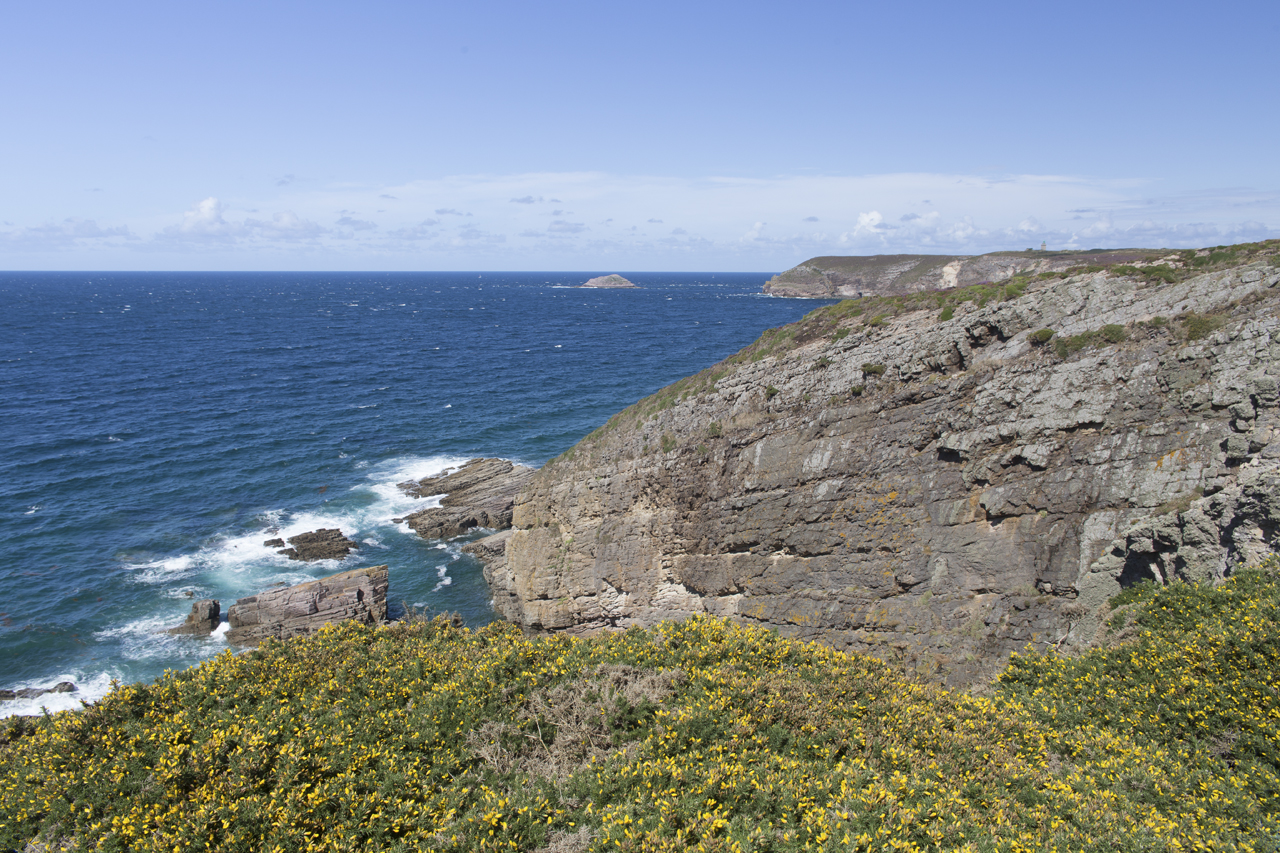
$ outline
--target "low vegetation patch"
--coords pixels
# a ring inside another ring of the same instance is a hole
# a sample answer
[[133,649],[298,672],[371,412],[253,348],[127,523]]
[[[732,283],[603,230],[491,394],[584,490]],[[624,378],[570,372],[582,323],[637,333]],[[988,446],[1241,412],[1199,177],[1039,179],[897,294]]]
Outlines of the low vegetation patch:
[[1276,848],[1280,704],[1272,682],[1280,660],[1275,574],[1245,571],[1217,589],[1179,585],[1130,591],[1131,622],[1143,631],[1133,643],[1071,659],[1052,655],[1017,657],[990,698],[961,695],[913,682],[878,661],[707,617],[588,638],[529,636],[501,622],[473,632],[436,619],[371,629],[349,623],[241,656],[229,654],[146,685],[123,686],[84,710],[0,724],[0,849],[21,849],[32,839],[102,851],[515,850],[1016,850],[1125,851]]
[[1090,346],[1107,346],[1125,341],[1128,337],[1128,331],[1124,326],[1117,324],[1107,324],[1097,330],[1082,333],[1064,338],[1059,336],[1055,342],[1055,350],[1059,357],[1066,358],[1075,353]]
[[1189,312],[1179,317],[1185,335],[1188,341],[1196,341],[1204,338],[1225,326],[1225,318],[1219,315],[1203,315]]

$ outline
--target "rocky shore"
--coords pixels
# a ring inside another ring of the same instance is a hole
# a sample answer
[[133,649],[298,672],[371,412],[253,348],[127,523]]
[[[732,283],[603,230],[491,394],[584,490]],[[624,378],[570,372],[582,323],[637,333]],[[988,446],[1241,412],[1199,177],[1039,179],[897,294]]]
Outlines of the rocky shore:
[[405,523],[422,537],[431,539],[452,538],[476,528],[503,529],[510,526],[516,496],[534,474],[534,469],[501,459],[477,458],[469,461],[455,471],[449,471],[437,476],[399,483],[399,487],[405,494],[419,498],[442,496],[438,506],[423,509],[393,521]]

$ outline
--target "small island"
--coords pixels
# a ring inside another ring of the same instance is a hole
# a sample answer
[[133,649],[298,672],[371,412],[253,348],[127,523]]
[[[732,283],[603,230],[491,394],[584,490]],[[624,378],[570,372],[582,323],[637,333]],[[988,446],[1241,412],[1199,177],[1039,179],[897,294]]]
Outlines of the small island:
[[585,288],[637,288],[637,286],[622,276],[617,274],[596,277],[589,280],[580,287]]

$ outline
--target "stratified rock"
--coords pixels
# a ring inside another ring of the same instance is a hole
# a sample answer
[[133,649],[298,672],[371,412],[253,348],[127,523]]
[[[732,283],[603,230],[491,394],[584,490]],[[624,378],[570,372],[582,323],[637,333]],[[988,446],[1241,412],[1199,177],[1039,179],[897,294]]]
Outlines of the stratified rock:
[[358,543],[344,536],[340,529],[318,529],[318,530],[297,535],[289,538],[288,542],[292,547],[276,552],[292,559],[302,561],[314,561],[328,559],[344,559],[350,551],[358,548]]
[[[991,677],[1015,650],[1084,646],[1093,641],[1107,598],[1139,579],[1213,581],[1280,545],[1280,274],[1274,244],[1264,244],[1246,264],[1169,283],[1099,271],[1031,283],[1022,296],[982,307],[962,302],[947,321],[931,300],[914,312],[869,320],[840,305],[763,338],[754,347],[631,407],[538,472],[520,494],[504,554],[487,572],[498,612],[521,625],[552,630],[623,627],[707,612],[898,662],[921,677],[961,686]],[[1167,266],[1193,272],[1191,257],[1172,255]],[[1029,334],[1048,327],[1057,338],[1035,346]]]
[[229,629],[226,640],[233,645],[255,646],[267,638],[283,639],[312,633],[328,623],[352,620],[371,625],[386,621],[386,595],[388,587],[388,567],[384,565],[349,571],[326,578],[239,599],[228,611]]
[[500,530],[510,526],[514,502],[517,494],[534,473],[533,469],[514,464],[507,460],[478,458],[469,461],[456,471],[449,474],[398,484],[402,491],[414,497],[444,495],[438,507],[432,507],[409,514],[400,520],[424,538],[437,539],[458,536],[476,527]]
[[193,603],[191,610],[183,624],[167,630],[168,634],[205,636],[211,633],[220,624],[221,614],[219,601],[210,599],[202,599]]
[[73,682],[65,681],[60,682],[49,688],[25,688],[17,690],[0,690],[0,701],[19,699],[26,699],[37,698],[43,695],[57,693],[68,693],[75,692],[79,689]]
[[622,276],[615,274],[601,276],[593,278],[584,283],[581,287],[588,288],[637,288],[637,286]]
[[1002,282],[1018,274],[1037,274],[1105,264],[1130,264],[1155,259],[1166,252],[1146,249],[1056,252],[1033,251],[1019,252],[998,252],[977,256],[919,255],[831,256],[812,258],[772,278],[764,285],[763,292],[776,296],[816,298],[851,298],[880,295],[898,295],[984,283]]
[[282,538],[275,538],[264,541],[263,545],[266,547],[283,548],[286,544]]

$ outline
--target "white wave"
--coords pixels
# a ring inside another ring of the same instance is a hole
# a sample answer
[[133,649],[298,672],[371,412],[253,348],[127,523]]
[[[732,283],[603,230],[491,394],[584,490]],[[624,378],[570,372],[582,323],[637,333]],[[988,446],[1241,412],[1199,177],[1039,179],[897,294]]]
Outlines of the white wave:
[[124,567],[135,572],[131,577],[135,582],[148,584],[163,583],[170,583],[191,573],[196,566],[196,559],[189,555],[178,556],[140,563],[128,564]]
[[94,640],[113,645],[116,650],[113,656],[127,660],[137,661],[158,659],[167,660],[188,660],[194,663],[212,656],[225,648],[225,644],[205,638],[166,634],[166,629],[182,623],[183,615],[152,615],[93,633]]
[[32,515],[42,508],[40,505],[31,505],[28,511],[24,512],[24,515]]
[[438,581],[433,588],[431,592],[435,592],[446,586],[451,585],[452,579],[448,574],[449,564],[443,564],[436,567],[437,571]]
[[79,710],[84,704],[98,701],[110,692],[112,680],[118,675],[104,672],[89,677],[81,673],[64,673],[49,679],[43,679],[38,682],[26,682],[16,685],[14,689],[37,688],[47,688],[63,681],[71,681],[77,685],[77,691],[69,693],[49,693],[35,698],[0,701],[0,717],[41,715],[46,710],[52,713],[67,710]]

